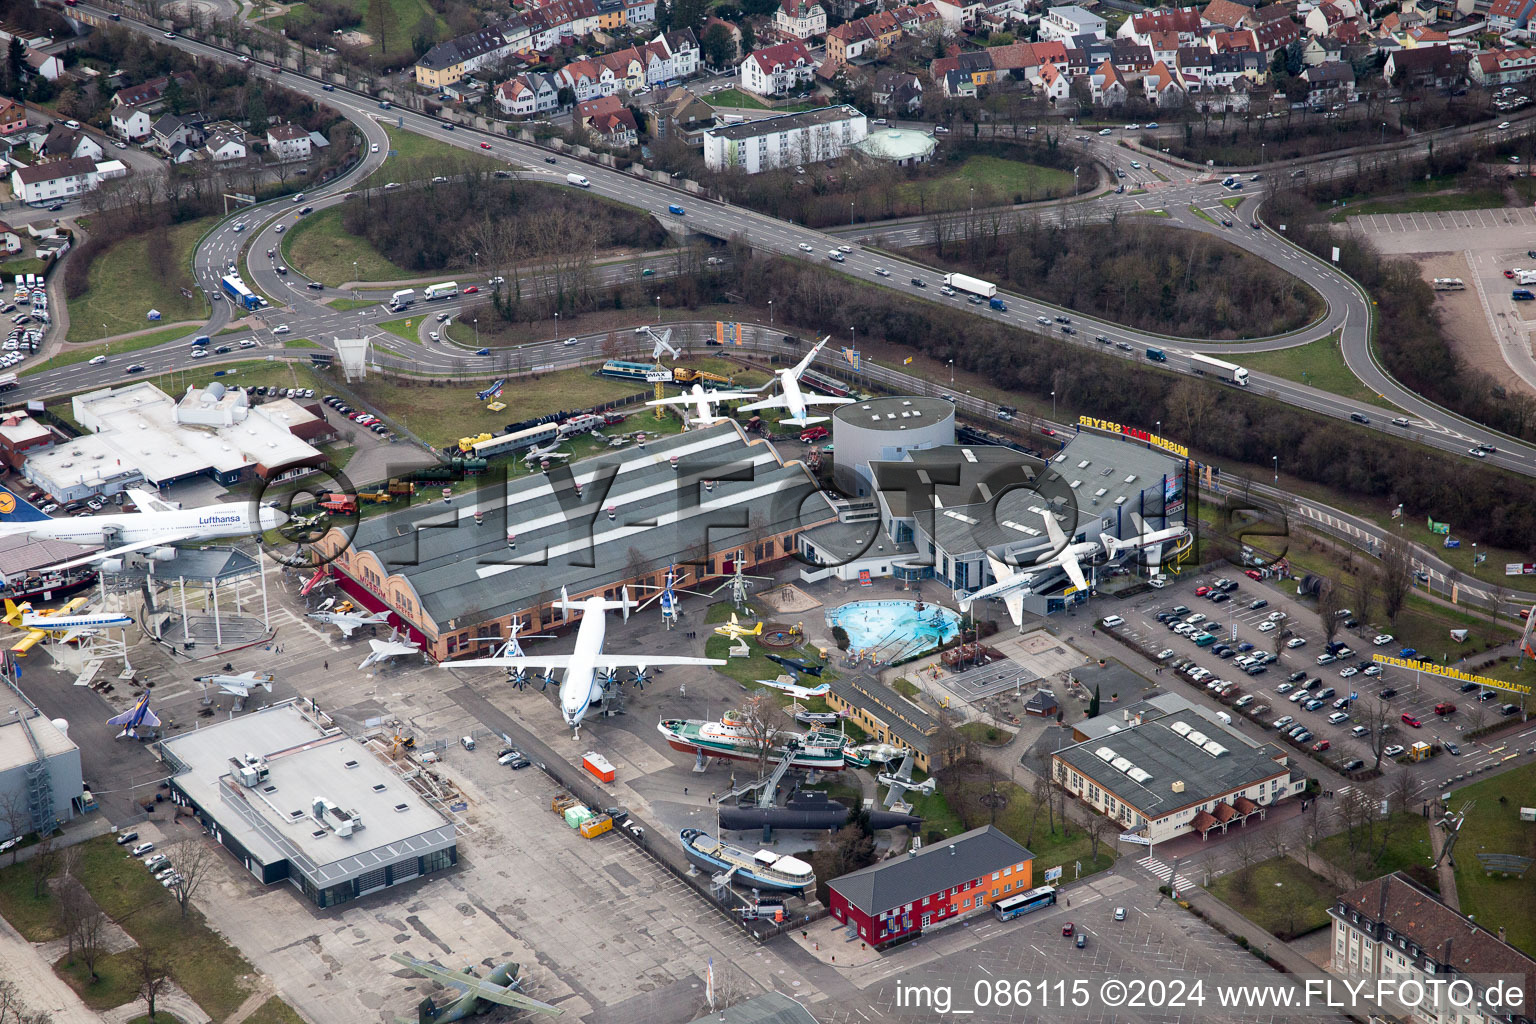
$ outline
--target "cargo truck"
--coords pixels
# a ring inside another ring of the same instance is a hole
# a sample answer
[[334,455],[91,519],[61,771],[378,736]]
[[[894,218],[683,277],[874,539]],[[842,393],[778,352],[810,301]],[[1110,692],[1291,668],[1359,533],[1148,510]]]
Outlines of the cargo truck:
[[1249,372],[1241,366],[1196,353],[1187,356],[1189,370],[1194,373],[1215,376],[1227,382],[1240,386],[1247,387]]
[[993,284],[962,274],[947,274],[942,278],[945,285],[954,289],[992,299],[997,293],[997,286]]
[[391,305],[397,308],[404,308],[413,304],[416,300],[416,293],[414,289],[406,288],[394,292],[391,299]]
[[451,281],[431,285],[425,288],[423,294],[425,299],[430,301],[457,295],[459,290],[457,283]]

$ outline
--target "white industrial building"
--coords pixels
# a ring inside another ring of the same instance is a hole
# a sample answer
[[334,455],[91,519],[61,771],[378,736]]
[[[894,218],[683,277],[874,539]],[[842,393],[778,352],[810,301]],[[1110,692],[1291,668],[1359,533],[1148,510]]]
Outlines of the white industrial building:
[[837,158],[866,137],[868,132],[866,116],[851,105],[839,105],[718,127],[703,132],[704,154],[707,167],[712,170],[739,168],[749,174],[780,167],[789,167]]
[[109,388],[76,396],[72,401],[73,419],[89,433],[27,457],[22,475],[61,502],[97,494],[108,495],[143,484],[158,488],[198,476],[207,476],[229,486],[250,474],[269,480],[296,475],[324,462],[325,455],[294,434],[283,412],[251,405],[246,391],[214,382],[206,388],[190,388],[179,402],[146,380],[121,388]]
[[190,806],[212,835],[263,884],[287,880],[318,906],[331,907],[457,864],[456,827],[418,791],[404,765],[395,766],[375,750],[347,736],[327,718],[306,712],[295,699],[249,714],[164,740],[160,747],[171,770],[172,799],[180,806]]
[[[48,719],[9,679],[5,679],[0,695],[7,703],[0,706],[0,812],[0,843],[30,832],[48,833],[86,808],[79,748],[67,735],[65,723]],[[18,816],[11,820],[12,809]]]

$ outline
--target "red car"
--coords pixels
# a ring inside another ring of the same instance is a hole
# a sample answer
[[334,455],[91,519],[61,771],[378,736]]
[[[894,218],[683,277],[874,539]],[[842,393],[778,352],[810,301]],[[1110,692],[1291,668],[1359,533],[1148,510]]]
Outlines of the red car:
[[1057,436],[1057,432],[1053,428],[1047,427],[1042,427],[1041,432],[1043,435],[1052,437]]
[[1504,270],[1503,275],[1508,279],[1514,279],[1516,275],[1513,270]]
[[1208,595],[1212,592],[1212,588],[1208,586],[1202,586],[1197,588],[1195,592],[1196,596],[1204,597]]
[[488,143],[484,142],[479,143],[481,149],[487,149],[487,150],[491,148]]
[[1323,739],[1314,744],[1311,749],[1315,752],[1321,752],[1330,749],[1331,745],[1330,741],[1326,739]]
[[1062,935],[1065,937],[1071,937],[1074,933],[1074,925],[1070,922],[1067,923],[1062,926]]
[[1414,728],[1419,728],[1423,725],[1420,720],[1408,713],[1405,713],[1400,716],[1402,722]]
[[1245,575],[1256,581],[1261,581],[1263,578],[1262,574],[1256,570],[1245,570]]
[[478,286],[471,285],[463,289],[463,294],[474,294],[479,292]]

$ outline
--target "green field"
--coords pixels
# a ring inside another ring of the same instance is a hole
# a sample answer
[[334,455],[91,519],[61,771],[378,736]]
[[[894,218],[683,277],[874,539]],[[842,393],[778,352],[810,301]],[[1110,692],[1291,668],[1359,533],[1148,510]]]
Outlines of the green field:
[[134,949],[129,949],[100,957],[96,965],[96,980],[91,982],[83,962],[77,960],[71,964],[62,958],[55,964],[55,973],[65,980],[91,1009],[99,1011],[107,1010],[134,1001],[138,996],[138,982],[135,976]]
[[1412,868],[1418,875],[1431,862],[1432,854],[1426,821],[1418,814],[1411,811],[1400,811],[1392,821],[1393,833],[1380,857],[1373,863],[1358,862],[1352,864],[1347,836],[1342,832],[1329,836],[1318,843],[1314,854],[1359,878],[1372,878],[1397,871],[1408,871]]
[[348,311],[363,308],[368,308],[382,304],[380,300],[368,300],[344,298],[339,298],[327,302],[330,308],[341,311]]
[[1221,876],[1208,888],[1211,893],[1278,938],[1287,940],[1329,925],[1328,908],[1333,904],[1336,891],[1326,880],[1288,857],[1278,857]]
[[500,399],[507,408],[493,413],[474,397],[484,382],[472,382],[447,386],[413,386],[375,374],[353,384],[354,391],[401,422],[407,429],[428,443],[441,448],[464,436],[503,431],[508,423],[563,410],[585,408],[620,399],[646,389],[644,385],[598,377],[579,368],[510,381]]
[[1339,344],[1339,332],[1335,331],[1327,337],[1302,345],[1274,351],[1242,354],[1242,365],[1249,369],[1278,376],[1350,398],[1395,410],[1395,406],[1362,383],[1345,363]]
[[304,1024],[304,1019],[279,997],[273,996],[254,1010],[245,1020],[245,1024]]
[[1213,217],[1195,204],[1190,204],[1188,208],[1191,213],[1213,225],[1219,224]]
[[[367,240],[346,232],[342,224],[343,204],[320,211],[304,219],[287,232],[282,242],[283,254],[289,266],[332,289],[350,281],[392,281],[410,278],[414,274],[398,266],[378,252]],[[341,303],[354,301],[342,299],[332,303],[333,308],[355,308]],[[374,305],[358,301],[354,305]]]
[[[1050,831],[1047,817],[1042,809],[1031,835],[1029,825],[1035,801],[1025,788],[1004,780],[997,785],[997,793],[1006,802],[996,811],[995,826],[1034,853],[1033,872],[1034,884],[1041,884],[1046,869],[1062,865],[1065,870],[1063,881],[1070,882],[1075,877],[1074,862],[1081,861],[1083,876],[1108,868],[1115,861],[1113,830],[1106,832],[1107,840],[1101,841],[1097,860],[1090,856],[1091,843],[1080,825],[1074,825],[1069,836],[1058,817],[1055,832]],[[926,844],[964,832],[964,822],[953,809],[941,788],[940,792],[916,798],[913,811],[924,818],[922,829]],[[949,785],[978,786],[990,790],[990,780],[967,780]]]
[[1536,806],[1536,765],[1527,765],[1454,791],[1448,806],[1455,810],[1472,800],[1456,849],[1456,884],[1462,913],[1474,916],[1478,924],[1492,931],[1505,928],[1508,942],[1530,955],[1536,956],[1536,917],[1530,909],[1536,906],[1536,870],[1527,872],[1523,880],[1485,875],[1474,853],[1510,853],[1528,856],[1532,855],[1532,836],[1536,826],[1519,820],[1519,808]]
[[389,181],[405,181],[413,178],[424,180],[438,174],[451,175],[457,168],[478,167],[500,169],[506,166],[503,162],[487,155],[455,146],[442,139],[397,129],[386,125],[385,129],[389,137],[390,153],[382,165],[360,184],[361,188],[381,187]]
[[417,316],[386,322],[379,324],[382,329],[414,343],[418,341],[418,328],[422,318]]
[[814,108],[814,104],[806,103],[772,106],[761,101],[750,94],[735,88],[730,88],[706,95],[706,100],[711,106],[750,109],[773,110],[780,113],[802,111]]
[[968,157],[960,167],[938,178],[919,183],[915,182],[900,186],[905,202],[918,202],[920,191],[953,196],[956,204],[969,195],[970,188],[975,188],[977,205],[982,205],[984,197],[987,204],[1014,201],[1014,197],[1033,198],[1051,190],[1060,195],[1070,195],[1073,187],[1072,172],[986,155]]
[[[449,34],[445,23],[424,0],[382,0],[384,15],[384,31],[382,40],[379,29],[377,12],[380,8],[363,0],[352,0],[351,7],[357,15],[356,29],[367,33],[373,39],[368,49],[371,56],[382,56],[386,42],[392,54],[409,50],[414,32],[423,17],[432,18],[436,38],[440,39]],[[291,6],[286,13],[262,20],[264,26],[277,29],[290,25],[300,25],[310,20],[312,16],[306,4],[298,3]]]
[[[330,382],[311,368],[307,363],[259,360],[243,360],[229,363],[200,364],[193,368],[152,376],[140,375],[125,379],[150,381],[169,395],[180,396],[191,386],[202,387],[216,379],[229,386],[247,388],[263,385],[312,388],[318,392],[330,390]],[[67,418],[71,411],[70,395],[49,399],[48,410]],[[223,376],[215,378],[216,371],[223,371]]]
[[106,345],[97,344],[86,347],[67,347],[59,353],[42,362],[24,368],[21,372],[23,376],[85,361],[103,353],[110,356],[152,348],[170,341],[193,334],[196,328],[174,327],[112,342]]
[[[150,308],[159,310],[165,323],[206,319],[207,303],[195,289],[191,273],[191,256],[197,242],[217,218],[204,218],[172,226],[167,231],[169,251],[152,260],[149,255],[154,235],[138,235],[119,242],[95,259],[89,272],[89,288],[82,297],[69,301],[70,326],[66,340],[77,343],[140,330],[152,325],[145,317]],[[187,300],[180,291],[184,288],[192,290],[193,298]],[[167,268],[164,274],[150,271],[158,264]]]
[[1404,213],[1487,209],[1503,208],[1506,204],[1501,187],[1490,186],[1469,191],[1443,192],[1423,195],[1364,200],[1351,203],[1331,213],[1330,220],[1341,222],[1352,216],[1375,214]]

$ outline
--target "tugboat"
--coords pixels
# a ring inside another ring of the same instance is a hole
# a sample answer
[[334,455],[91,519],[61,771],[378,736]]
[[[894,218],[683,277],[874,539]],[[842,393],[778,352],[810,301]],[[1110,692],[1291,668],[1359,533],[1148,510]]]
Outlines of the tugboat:
[[[657,728],[673,749],[686,753],[701,753],[705,756],[751,761],[759,761],[762,740],[748,728],[739,712],[728,712],[718,721],[690,720],[663,720]],[[774,730],[769,737],[768,761],[775,762],[792,753],[791,767],[800,770],[834,771],[845,768],[844,749],[848,741],[843,734],[823,729],[817,729],[805,734]]]
[[755,853],[725,843],[696,828],[687,828],[679,833],[688,861],[714,874],[734,869],[732,880],[739,879],[750,888],[798,893],[815,884],[814,872],[810,865],[794,857],[778,855],[766,850],[760,850]]

